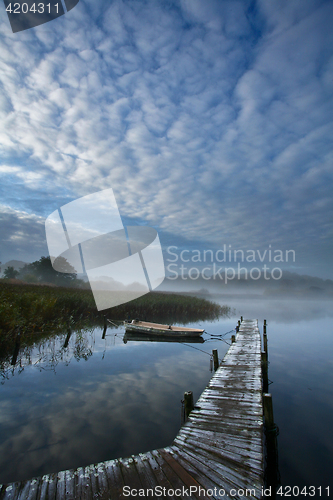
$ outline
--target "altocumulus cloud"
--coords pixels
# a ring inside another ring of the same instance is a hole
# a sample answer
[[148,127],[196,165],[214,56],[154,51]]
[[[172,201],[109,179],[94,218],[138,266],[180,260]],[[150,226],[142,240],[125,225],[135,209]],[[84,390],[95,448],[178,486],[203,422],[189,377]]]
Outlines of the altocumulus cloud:
[[[332,239],[332,83],[333,79],[332,30],[333,6],[331,2],[316,0],[287,2],[190,0],[156,2],[104,1],[81,0],[78,6],[65,16],[45,25],[17,34],[12,34],[2,9],[1,78],[2,85],[0,137],[3,161],[3,202],[12,209],[27,213],[32,217],[46,216],[64,202],[109,186],[114,189],[122,215],[138,221],[144,220],[173,235],[175,242],[179,236],[217,246],[226,241],[235,247],[272,245],[299,249],[309,261],[317,251],[328,266],[331,261]],[[310,240],[314,249],[306,249]]]

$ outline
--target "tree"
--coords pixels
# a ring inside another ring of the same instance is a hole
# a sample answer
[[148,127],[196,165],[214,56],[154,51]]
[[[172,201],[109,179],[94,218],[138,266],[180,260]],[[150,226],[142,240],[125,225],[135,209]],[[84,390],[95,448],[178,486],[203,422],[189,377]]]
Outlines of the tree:
[[4,278],[13,279],[17,279],[15,278],[19,275],[19,271],[15,270],[16,269],[12,266],[9,266],[5,269],[4,274]]
[[59,272],[54,269],[52,265],[50,257],[41,257],[41,259],[30,264],[25,265],[22,269],[20,273],[23,279],[29,274],[31,281],[31,275],[35,275],[39,282],[51,283],[62,286],[70,286],[74,284],[76,280],[76,272],[74,268],[68,262],[65,258],[61,257],[57,257],[57,268],[63,270],[63,272]]

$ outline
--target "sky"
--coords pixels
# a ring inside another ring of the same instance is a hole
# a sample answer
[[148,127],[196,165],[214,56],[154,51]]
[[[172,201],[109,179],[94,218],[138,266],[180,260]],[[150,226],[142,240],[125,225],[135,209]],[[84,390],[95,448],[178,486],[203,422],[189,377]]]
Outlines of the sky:
[[45,219],[61,206],[83,196],[112,187],[124,225],[152,225],[158,232],[166,261],[170,245],[174,252],[226,248],[261,251],[266,249],[295,250],[296,260],[283,264],[289,271],[332,279],[333,167],[333,3],[328,0],[116,0],[80,0],[77,6],[63,16],[43,25],[12,34],[4,3],[0,3],[0,226],[1,236],[0,259],[3,263],[12,259],[30,262],[48,254],[45,233]]

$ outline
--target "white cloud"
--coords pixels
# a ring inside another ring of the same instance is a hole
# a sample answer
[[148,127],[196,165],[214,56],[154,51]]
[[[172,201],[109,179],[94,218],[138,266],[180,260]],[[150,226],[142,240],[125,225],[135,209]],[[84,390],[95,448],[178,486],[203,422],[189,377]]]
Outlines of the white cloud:
[[[177,236],[220,243],[221,238],[232,238],[235,246],[245,240],[250,246],[268,241],[299,242],[314,234],[322,240],[330,236],[326,220],[333,214],[327,191],[330,180],[332,98],[330,93],[333,73],[331,34],[332,6],[328,3],[309,2],[305,8],[303,3],[280,2],[279,7],[259,1],[256,12],[248,12],[248,2],[206,2],[204,10],[200,2],[180,2],[181,10],[161,4],[150,3],[140,7],[117,1],[109,5],[102,3],[98,9],[88,2],[58,20],[17,36],[7,33],[1,44],[3,98],[0,110],[3,116],[0,131],[6,163],[24,164],[25,180],[17,170],[16,177],[29,187],[26,198],[33,197],[32,189],[51,182],[57,194],[66,187],[74,198],[109,186],[114,189],[122,215],[142,218]],[[102,26],[91,15],[93,9],[102,21]]]

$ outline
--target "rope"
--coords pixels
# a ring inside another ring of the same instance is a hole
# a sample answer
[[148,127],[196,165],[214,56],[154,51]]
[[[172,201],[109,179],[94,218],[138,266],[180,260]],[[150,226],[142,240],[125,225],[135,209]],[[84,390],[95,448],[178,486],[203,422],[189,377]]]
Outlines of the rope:
[[183,343],[181,343],[181,344],[192,348],[202,352],[209,355],[210,356],[212,356],[212,354],[202,350],[203,349],[200,349],[189,344]]
[[119,321],[119,324],[114,323],[114,322],[109,319],[106,320],[114,326],[118,328],[123,322],[124,321]]
[[233,329],[223,334],[212,334],[206,331],[203,332],[211,336],[212,337],[216,337],[220,338],[225,336],[226,335],[235,331],[235,329]]
[[229,346],[231,346],[232,345],[223,338],[224,336],[231,333],[235,331],[237,329],[234,329],[229,331],[222,334],[212,334],[206,331],[203,333],[207,333],[205,334],[210,335],[211,339],[206,340],[205,342],[214,341],[219,340],[224,342]]

